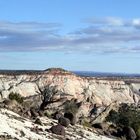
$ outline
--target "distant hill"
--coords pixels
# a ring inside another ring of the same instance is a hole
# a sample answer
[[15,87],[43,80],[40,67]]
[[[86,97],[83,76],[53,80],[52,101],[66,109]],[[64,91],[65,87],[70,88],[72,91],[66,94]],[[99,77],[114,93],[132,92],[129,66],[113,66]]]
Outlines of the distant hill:
[[74,73],[81,76],[94,77],[121,77],[119,78],[124,77],[130,77],[131,78],[136,77],[140,77],[140,74],[132,74],[118,73],[114,73],[104,72],[100,72],[86,71],[73,71]]
[[127,78],[140,78],[140,74],[131,74],[119,73],[115,73],[101,72],[85,71],[70,71],[60,68],[49,68],[45,70],[0,70],[0,74],[5,75],[20,75],[24,74],[31,75],[49,73],[54,74],[74,74],[85,77],[112,77]]

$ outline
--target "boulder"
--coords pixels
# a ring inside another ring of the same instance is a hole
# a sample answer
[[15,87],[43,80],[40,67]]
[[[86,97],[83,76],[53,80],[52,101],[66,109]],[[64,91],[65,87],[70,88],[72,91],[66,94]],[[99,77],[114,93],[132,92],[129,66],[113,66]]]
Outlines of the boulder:
[[69,119],[64,117],[60,117],[58,121],[58,123],[59,123],[64,126],[67,127],[69,126],[70,122],[70,120]]
[[76,123],[76,116],[69,112],[67,113],[66,114],[65,112],[64,117],[69,119],[70,121],[71,126],[72,125],[75,125]]
[[57,113],[56,111],[53,115],[53,119],[59,120],[59,118],[63,117],[63,114],[57,111]]
[[133,128],[131,127],[124,127],[123,130],[124,135],[125,135],[127,140],[136,140],[136,136],[137,137],[135,132]]
[[57,125],[53,126],[50,128],[50,131],[55,134],[65,136],[65,131],[64,127],[60,124]]

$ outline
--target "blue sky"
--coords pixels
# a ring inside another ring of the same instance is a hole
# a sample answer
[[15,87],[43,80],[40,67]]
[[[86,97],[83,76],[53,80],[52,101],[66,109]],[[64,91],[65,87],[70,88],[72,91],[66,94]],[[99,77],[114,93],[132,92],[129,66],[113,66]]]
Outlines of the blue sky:
[[140,0],[0,0],[0,69],[45,69],[51,67],[61,67],[68,70],[75,70],[107,72],[136,73],[140,73],[140,14],[139,10]]

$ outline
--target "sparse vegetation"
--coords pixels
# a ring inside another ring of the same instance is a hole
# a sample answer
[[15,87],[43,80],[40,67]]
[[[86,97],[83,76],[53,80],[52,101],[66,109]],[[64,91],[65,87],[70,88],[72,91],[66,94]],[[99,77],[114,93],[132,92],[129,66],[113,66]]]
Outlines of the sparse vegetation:
[[46,110],[44,113],[44,117],[45,116],[49,118],[52,118],[52,113]]
[[132,105],[122,104],[119,109],[118,112],[113,110],[111,111],[110,112],[106,119],[107,121],[112,122],[115,124],[119,127],[132,127],[135,131],[138,137],[140,138],[140,110],[136,107]]
[[126,104],[122,104],[119,109],[118,112],[113,110],[110,111],[112,112],[110,112],[108,117],[106,118],[108,122],[109,121],[110,121],[118,125],[119,126],[133,126],[133,128],[135,124],[139,124],[140,126],[140,110],[135,107],[131,105],[130,106]]
[[71,114],[76,114],[78,112],[78,108],[76,100],[70,100],[72,101],[67,101],[65,104],[64,108],[64,112],[73,113]]
[[86,127],[92,128],[92,126],[90,122],[88,120],[84,119],[83,121],[82,119],[82,124],[85,128]]
[[12,92],[9,94],[9,99],[11,100],[15,100],[19,103],[23,103],[23,98],[20,94]]
[[42,102],[40,106],[40,110],[43,110],[44,111],[46,106],[53,103],[61,101],[63,98],[58,99],[54,99],[54,96],[57,94],[62,94],[62,92],[57,89],[57,86],[53,86],[49,85],[45,86],[45,84],[43,87],[39,87],[39,86],[38,84],[39,94],[41,94],[42,98]]
[[76,99],[72,98],[74,99],[68,100],[66,101],[64,107],[64,117],[68,118],[70,120],[71,124],[71,125],[75,125],[77,121],[77,119],[76,115],[78,112],[80,105],[81,107],[81,102],[77,102],[77,99]]
[[41,92],[42,98],[42,104],[40,105],[40,109],[43,110],[44,110],[44,109],[47,105],[52,103],[56,101],[53,100],[53,96],[58,92],[56,89],[56,87],[54,87],[47,85],[49,86],[45,86],[41,88],[39,87],[38,87],[40,94]]

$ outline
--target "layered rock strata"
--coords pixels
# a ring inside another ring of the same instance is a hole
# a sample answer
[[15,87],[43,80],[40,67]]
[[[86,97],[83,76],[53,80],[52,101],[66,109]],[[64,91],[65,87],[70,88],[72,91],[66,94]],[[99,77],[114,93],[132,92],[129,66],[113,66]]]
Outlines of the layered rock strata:
[[[139,81],[135,82],[130,80],[130,82],[123,80],[120,78],[111,79],[106,77],[106,78],[85,77],[81,77],[67,71],[59,69],[50,69],[45,71],[33,73],[29,72],[30,73],[24,72],[19,73],[13,72],[15,73],[1,73],[0,76],[0,90],[1,100],[8,97],[8,95],[12,92],[21,94],[24,97],[28,97],[40,94],[40,89],[42,89],[47,86],[56,88],[58,92],[55,94],[53,98],[56,99],[64,98],[69,100],[73,98],[76,98],[79,102],[82,101],[83,105],[82,103],[81,110],[85,111],[84,112],[84,113],[88,113],[92,106],[92,105],[96,103],[100,105],[108,105],[114,101],[121,102],[134,103],[138,103],[140,98],[139,96],[140,88],[140,83]],[[58,104],[61,105],[61,101],[60,103],[53,103],[55,104],[53,105],[58,107]]]

